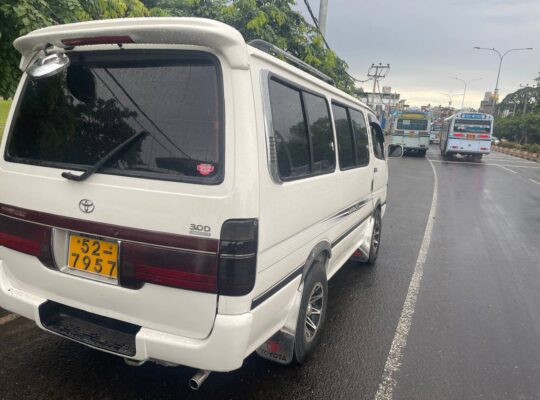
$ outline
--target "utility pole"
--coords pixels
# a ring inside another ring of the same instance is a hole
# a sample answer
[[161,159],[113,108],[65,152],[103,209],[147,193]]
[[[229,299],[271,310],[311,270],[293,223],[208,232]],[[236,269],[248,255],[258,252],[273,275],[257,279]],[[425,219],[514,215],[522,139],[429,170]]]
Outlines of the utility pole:
[[319,30],[324,37],[325,33],[327,16],[328,4],[328,0],[320,0],[319,15]]
[[[380,62],[378,65],[372,64],[367,73],[368,78],[373,79],[373,88],[372,93],[373,97],[372,98],[373,100],[371,105],[373,106],[375,103],[375,92],[378,81],[383,78],[388,74],[390,68],[389,64],[384,65]],[[382,101],[382,94],[381,96],[381,103]]]

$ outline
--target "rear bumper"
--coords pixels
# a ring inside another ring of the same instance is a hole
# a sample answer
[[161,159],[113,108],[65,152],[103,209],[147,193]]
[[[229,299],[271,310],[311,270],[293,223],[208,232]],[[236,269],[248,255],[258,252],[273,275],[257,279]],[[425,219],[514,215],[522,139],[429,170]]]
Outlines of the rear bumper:
[[469,155],[486,154],[484,155],[490,154],[490,150],[484,151],[475,151],[469,150],[451,149],[447,149],[446,153],[458,154],[463,155]]
[[[156,360],[212,371],[230,371],[240,368],[247,352],[253,318],[251,312],[238,315],[216,315],[214,326],[210,335],[204,339],[194,339],[143,327],[138,332],[135,337],[136,350],[134,355],[128,358],[139,361]],[[49,300],[16,288],[13,284],[1,260],[0,261],[0,306],[36,322],[39,327],[50,332],[41,324],[39,307]],[[90,346],[114,354],[118,354],[94,346]]]

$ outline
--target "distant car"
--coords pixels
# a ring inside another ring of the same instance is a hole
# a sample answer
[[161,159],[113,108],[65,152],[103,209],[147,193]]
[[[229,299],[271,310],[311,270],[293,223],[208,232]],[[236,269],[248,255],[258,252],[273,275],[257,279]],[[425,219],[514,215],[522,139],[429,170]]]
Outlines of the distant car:
[[500,143],[500,140],[498,138],[494,137],[492,137],[492,144],[496,144]]

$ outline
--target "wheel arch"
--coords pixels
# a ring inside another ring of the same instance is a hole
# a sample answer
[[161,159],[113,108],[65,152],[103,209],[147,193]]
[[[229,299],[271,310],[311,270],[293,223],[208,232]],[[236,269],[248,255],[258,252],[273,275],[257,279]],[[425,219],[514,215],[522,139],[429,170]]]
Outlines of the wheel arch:
[[304,265],[302,276],[302,283],[313,268],[315,264],[315,261],[322,261],[324,266],[325,273],[327,273],[328,261],[332,257],[332,253],[331,242],[325,240],[318,243],[311,251]]

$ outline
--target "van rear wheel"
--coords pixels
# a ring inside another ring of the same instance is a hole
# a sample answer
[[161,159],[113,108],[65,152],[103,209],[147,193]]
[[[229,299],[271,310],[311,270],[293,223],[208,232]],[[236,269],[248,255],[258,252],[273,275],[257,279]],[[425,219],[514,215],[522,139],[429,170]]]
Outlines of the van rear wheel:
[[482,154],[474,154],[476,155],[472,155],[472,161],[476,162],[480,162],[482,159]]
[[317,260],[305,279],[300,309],[298,317],[295,338],[294,358],[298,364],[302,364],[307,361],[320,341],[321,333],[324,324],[326,312],[328,295],[328,291],[326,274],[324,268],[324,264],[321,260]]
[[372,232],[369,257],[365,264],[374,265],[378,256],[379,249],[381,237],[381,233],[382,221],[380,210],[376,210],[374,216],[373,215],[374,221],[373,228]]

